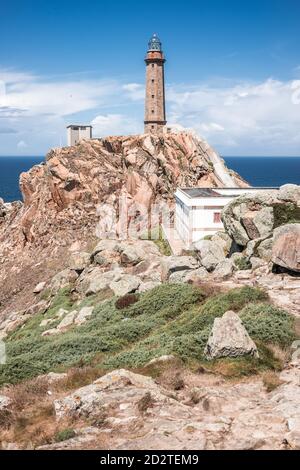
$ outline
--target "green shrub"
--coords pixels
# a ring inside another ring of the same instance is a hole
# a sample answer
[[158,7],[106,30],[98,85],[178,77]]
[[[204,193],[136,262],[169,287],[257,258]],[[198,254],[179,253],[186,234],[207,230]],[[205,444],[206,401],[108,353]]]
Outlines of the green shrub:
[[273,209],[274,213],[274,228],[276,228],[282,225],[288,224],[291,223],[299,223],[300,221],[300,207],[299,207],[295,204],[291,202],[285,202],[282,204],[278,204],[274,205]]
[[252,268],[251,264],[247,257],[246,257],[235,258],[234,262],[236,266],[239,270],[248,270]]
[[241,319],[249,334],[252,338],[261,340],[265,343],[270,343],[281,346],[289,346],[295,338],[294,325],[294,321],[293,317],[283,310],[275,307],[269,304],[251,304],[246,306],[241,313]]
[[[239,288],[207,298],[205,293],[199,288],[188,284],[163,284],[147,292],[140,294],[137,302],[120,311],[116,306],[116,298],[104,301],[96,296],[86,299],[76,308],[80,309],[82,305],[94,305],[94,312],[87,322],[62,334],[48,337],[42,337],[43,328],[39,327],[41,319],[39,315],[29,320],[22,329],[9,337],[7,343],[7,365],[0,365],[0,385],[6,383],[14,383],[55,370],[61,371],[76,366],[92,365],[102,369],[125,368],[140,368],[153,358],[168,354],[174,354],[187,363],[194,362],[206,364],[203,352],[215,318],[221,316],[228,310],[238,311],[249,333],[259,346],[260,360],[254,359],[250,362],[237,362],[245,373],[258,368],[273,368],[278,366],[266,345],[270,343],[280,346],[288,345],[294,336],[294,327],[293,322],[287,313],[268,304],[268,296],[259,289],[248,287]],[[42,318],[55,314],[62,304],[74,309],[67,291],[60,293],[49,311]],[[235,375],[240,367],[228,362],[226,367]],[[211,363],[206,367],[218,367]]]
[[204,304],[202,309],[205,314],[216,316],[221,316],[229,310],[239,311],[250,302],[260,302],[268,300],[268,295],[260,289],[246,286],[245,287],[233,289],[223,294],[220,294],[212,297]]
[[161,254],[165,256],[170,256],[172,255],[172,251],[170,246],[167,240],[161,239],[157,239],[159,240],[154,240],[154,242],[157,246]]
[[76,432],[71,428],[67,428],[63,430],[57,432],[54,437],[54,441],[58,443],[61,442],[68,440],[75,437],[76,436]]
[[152,315],[158,312],[161,312],[170,307],[174,312],[178,313],[185,307],[204,300],[205,295],[201,289],[190,285],[180,284],[162,284],[147,292],[141,297],[140,301],[128,309],[127,316],[137,316],[143,314],[148,315]]

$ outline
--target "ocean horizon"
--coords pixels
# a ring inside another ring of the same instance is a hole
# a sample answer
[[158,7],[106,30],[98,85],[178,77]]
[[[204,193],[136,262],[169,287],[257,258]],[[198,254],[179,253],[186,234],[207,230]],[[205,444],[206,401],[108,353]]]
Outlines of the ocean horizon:
[[[266,156],[262,157],[258,156],[222,156],[227,166],[227,167],[237,172],[252,186],[265,187],[278,187],[284,184],[296,184],[300,185],[300,157],[292,157]],[[45,160],[45,156],[0,156],[0,197],[6,202],[10,202],[23,199],[19,187],[19,177],[22,172],[26,172],[33,166],[41,163]]]

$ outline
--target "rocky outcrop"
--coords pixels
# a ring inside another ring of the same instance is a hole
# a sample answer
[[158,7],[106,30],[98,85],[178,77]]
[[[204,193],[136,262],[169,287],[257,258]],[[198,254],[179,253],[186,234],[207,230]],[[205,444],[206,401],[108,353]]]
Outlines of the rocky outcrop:
[[[174,392],[156,383],[153,379],[124,370],[116,370],[67,396],[54,400],[54,407],[58,423],[69,417],[87,419],[89,423],[106,423],[97,429],[94,424],[95,435],[90,447],[95,447],[109,433],[109,448],[120,450],[142,449],[157,450],[161,449],[234,450],[300,449],[299,420],[300,399],[299,388],[299,364],[290,366],[280,374],[277,388],[268,394],[261,379],[248,379],[239,383],[226,383],[219,377],[194,377],[190,374],[183,376],[186,384],[182,391]],[[78,440],[71,439],[63,443],[47,446],[48,449],[76,448]]]
[[43,337],[48,336],[59,334],[63,333],[68,330],[73,326],[80,326],[86,322],[90,318],[94,310],[94,307],[84,307],[79,310],[79,312],[76,310],[69,312],[61,308],[58,313],[52,318],[43,320],[39,326],[44,327],[56,322],[58,318],[62,319],[56,327],[49,330],[44,331],[42,334]]
[[230,259],[224,259],[226,260],[220,262],[217,266],[213,273],[215,278],[219,278],[224,279],[229,278],[233,273],[235,269],[235,267],[234,262]]
[[171,275],[182,273],[183,271],[185,275],[189,271],[198,268],[199,264],[195,258],[191,256],[172,256],[164,258],[161,263],[161,276],[163,281],[167,281]]
[[222,214],[222,218],[226,231],[237,244],[245,248],[251,240],[262,241],[272,236],[274,229],[282,225],[295,221],[300,221],[300,187],[295,185],[285,185],[278,190],[274,190],[258,192],[251,194],[243,195],[235,199],[225,207]]
[[282,226],[274,230],[273,238],[272,255],[272,262],[277,265],[292,271],[300,272],[300,223],[298,224],[290,224]]
[[202,266],[203,266],[209,271],[213,271],[219,263],[222,263],[225,259],[224,248],[218,243],[214,241],[206,240],[201,240],[193,245],[197,251],[197,255]]
[[232,245],[233,242],[231,238],[226,232],[220,231],[211,237],[211,241],[221,247],[223,251],[225,256],[229,255]]
[[[174,192],[178,186],[224,187],[224,175],[230,177],[231,185],[248,186],[238,175],[230,174],[223,162],[207,143],[190,133],[183,132],[161,136],[151,136],[147,135],[112,137],[82,141],[73,147],[53,149],[49,152],[44,163],[21,175],[20,186],[25,201],[10,204],[0,203],[0,258],[1,266],[0,277],[1,289],[0,296],[1,308],[17,309],[32,301],[28,292],[32,294],[37,278],[45,281],[59,271],[63,271],[70,253],[89,251],[88,247],[99,239],[120,237],[126,239],[132,237],[134,224],[139,236],[145,234],[151,214],[151,224],[154,228],[164,211],[170,212],[171,218],[174,201]],[[97,262],[102,268],[111,266],[114,243],[104,249],[98,251]],[[129,252],[123,254],[122,263],[133,266],[139,262],[139,256],[132,247]],[[73,275],[80,273],[87,260],[74,257]],[[10,302],[14,289],[19,297],[17,302]],[[150,214],[150,205],[155,208]]]
[[[119,213],[119,197],[122,197],[123,211],[128,211],[131,222],[143,208],[146,214],[151,204],[160,202],[173,203],[174,192],[178,186],[198,186],[215,187],[225,185],[213,167],[216,157],[219,164],[224,166],[224,172],[229,174],[224,164],[204,141],[191,134],[185,132],[177,134],[167,134],[162,137],[145,135],[125,137],[113,137],[83,141],[73,147],[55,149],[49,152],[45,163],[34,167],[27,173],[21,174],[20,185],[25,203],[19,208],[13,229],[9,219],[1,225],[0,242],[4,242],[9,229],[11,241],[21,246],[32,245],[39,247],[49,244],[55,246],[63,240],[66,244],[76,237],[85,236],[96,230],[97,224],[100,231],[109,230],[106,210],[108,206],[114,210],[117,218]],[[242,179],[236,176],[233,183],[243,186],[247,184]],[[5,216],[4,204],[1,202],[1,216]]]
[[69,265],[70,269],[75,271],[79,274],[90,264],[90,260],[91,256],[89,253],[83,252],[76,252],[72,254]]
[[224,314],[222,318],[216,318],[214,322],[213,328],[205,349],[205,354],[208,359],[215,359],[225,357],[251,356],[258,357],[258,352],[255,344],[248,334],[239,317],[234,311],[229,311]]

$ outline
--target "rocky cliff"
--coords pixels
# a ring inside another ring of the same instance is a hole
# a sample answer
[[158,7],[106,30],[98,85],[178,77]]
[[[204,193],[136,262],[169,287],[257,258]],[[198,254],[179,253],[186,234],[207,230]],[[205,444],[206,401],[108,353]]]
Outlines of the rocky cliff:
[[49,244],[55,245],[59,242],[76,239],[78,231],[81,235],[90,234],[99,218],[96,206],[106,203],[116,206],[120,195],[126,196],[129,205],[133,203],[139,204],[148,209],[151,203],[162,200],[172,203],[174,191],[178,186],[220,187],[229,183],[235,186],[247,185],[237,174],[229,172],[222,161],[206,142],[188,133],[180,133],[161,137],[151,136],[111,137],[89,141],[84,141],[73,147],[50,150],[45,163],[34,167],[27,173],[21,174],[20,185],[25,202],[0,211],[2,223],[0,234],[1,250],[9,238],[21,247],[28,245],[39,247]]
[[[112,208],[119,217],[119,197],[125,202],[127,212],[137,205],[139,210],[133,209],[131,213],[132,218],[138,217],[141,206],[146,212],[152,203],[163,202],[172,206],[174,199],[174,191],[179,186],[192,186],[219,187],[228,184],[240,186],[248,185],[239,176],[227,169],[224,163],[206,142],[189,133],[169,134],[162,137],[145,135],[124,137],[112,137],[83,141],[74,147],[54,149],[49,152],[44,163],[34,167],[28,172],[21,175],[20,184],[25,203],[0,204],[0,261],[2,265],[0,277],[5,292],[5,281],[11,291],[11,278],[19,274],[18,285],[23,283],[23,278],[33,275],[32,265],[47,259],[48,266],[55,259],[61,262],[64,257],[65,251],[75,243],[77,249],[86,242],[92,242],[96,234],[96,227],[105,220],[107,207]],[[20,272],[24,266],[26,273]],[[16,267],[16,256],[19,263]],[[39,270],[45,269],[40,265]]]

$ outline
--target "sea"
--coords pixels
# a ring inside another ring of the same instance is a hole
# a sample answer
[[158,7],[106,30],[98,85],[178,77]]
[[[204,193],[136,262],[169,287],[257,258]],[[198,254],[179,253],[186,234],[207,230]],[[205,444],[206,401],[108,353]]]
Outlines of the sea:
[[[278,187],[284,184],[291,183],[300,185],[300,157],[260,157],[238,156],[232,157],[223,157],[227,166],[238,173],[253,186],[262,187]],[[0,159],[0,197],[6,202],[10,202],[23,199],[19,187],[19,179],[20,173],[27,171],[33,166],[44,161],[44,157],[37,156],[33,157],[14,157],[12,156],[8,157],[2,156]]]

